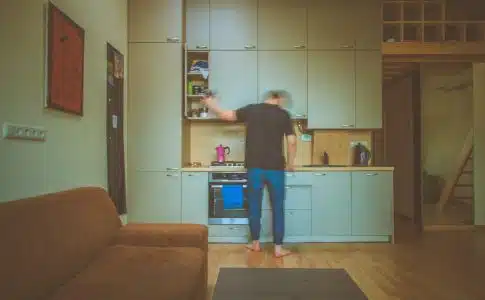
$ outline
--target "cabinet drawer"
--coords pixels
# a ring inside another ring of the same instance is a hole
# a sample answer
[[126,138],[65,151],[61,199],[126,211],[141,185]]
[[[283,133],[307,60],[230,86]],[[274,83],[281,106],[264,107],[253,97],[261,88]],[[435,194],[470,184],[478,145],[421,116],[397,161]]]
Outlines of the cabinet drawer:
[[249,229],[248,225],[210,225],[209,228],[209,236],[214,237],[245,237],[249,235]]
[[[285,188],[286,197],[285,198],[285,206],[284,204],[285,209],[311,209],[311,199],[312,191],[311,186],[303,185],[287,185]],[[271,201],[269,193],[266,188],[263,195],[262,209],[265,210],[271,209]]]
[[294,185],[311,185],[312,181],[312,173],[310,172],[286,172],[285,174],[286,184],[287,186]]
[[288,185],[286,188],[285,210],[294,210],[307,209],[307,210],[311,209],[311,201],[312,191],[311,186],[294,186]]
[[285,236],[311,236],[311,210],[285,210]]

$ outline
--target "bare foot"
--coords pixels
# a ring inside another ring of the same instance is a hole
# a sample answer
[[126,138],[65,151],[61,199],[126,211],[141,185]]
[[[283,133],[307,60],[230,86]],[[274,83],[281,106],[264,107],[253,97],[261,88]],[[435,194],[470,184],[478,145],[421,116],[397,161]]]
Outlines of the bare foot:
[[261,249],[259,241],[253,241],[252,244],[246,245],[246,247],[247,249],[252,251],[255,252],[261,252]]
[[275,246],[274,255],[277,258],[279,258],[293,254],[290,250],[284,249],[280,246]]

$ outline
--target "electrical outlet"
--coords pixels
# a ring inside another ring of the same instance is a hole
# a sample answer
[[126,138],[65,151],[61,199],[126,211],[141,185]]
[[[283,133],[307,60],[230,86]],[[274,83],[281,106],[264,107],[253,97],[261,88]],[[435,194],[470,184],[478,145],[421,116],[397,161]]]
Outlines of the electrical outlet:
[[368,141],[352,141],[351,140],[350,145],[351,148],[356,146],[358,143],[359,145],[359,143],[367,148],[369,148],[369,146]]
[[16,139],[25,140],[38,141],[42,142],[45,141],[47,131],[43,128],[24,125],[20,125],[5,123],[3,125],[2,137],[5,139]]

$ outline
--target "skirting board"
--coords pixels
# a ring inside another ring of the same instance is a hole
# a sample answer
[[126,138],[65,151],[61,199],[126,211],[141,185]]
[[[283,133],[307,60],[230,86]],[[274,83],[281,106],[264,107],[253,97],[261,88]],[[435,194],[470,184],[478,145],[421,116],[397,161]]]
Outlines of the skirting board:
[[[367,242],[390,243],[392,240],[390,236],[316,236],[314,237],[289,237],[284,239],[284,243],[344,243]],[[248,243],[248,237],[209,237],[209,243],[228,243],[243,244]],[[268,242],[272,242],[272,238],[261,238],[260,241],[264,243]]]

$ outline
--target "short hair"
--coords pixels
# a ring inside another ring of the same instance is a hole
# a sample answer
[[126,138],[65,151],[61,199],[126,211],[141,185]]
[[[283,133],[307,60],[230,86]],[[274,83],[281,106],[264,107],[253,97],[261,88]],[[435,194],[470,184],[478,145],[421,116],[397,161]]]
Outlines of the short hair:
[[283,106],[291,106],[292,102],[291,95],[288,91],[284,90],[271,90],[264,93],[263,99],[274,99],[279,98],[284,99],[285,105]]

